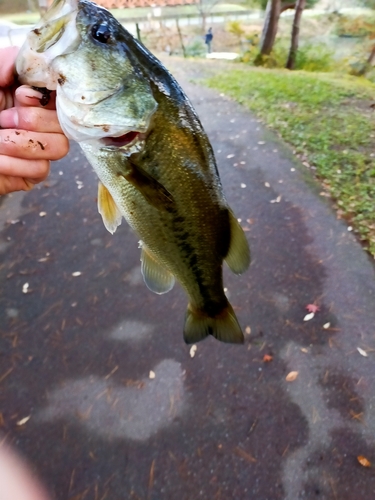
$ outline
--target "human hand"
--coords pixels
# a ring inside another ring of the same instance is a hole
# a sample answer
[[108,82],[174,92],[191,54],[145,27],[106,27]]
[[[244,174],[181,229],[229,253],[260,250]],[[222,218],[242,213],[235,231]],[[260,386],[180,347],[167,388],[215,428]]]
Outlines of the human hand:
[[14,62],[18,52],[18,47],[8,47],[0,50],[0,190],[0,195],[21,190],[29,191],[36,183],[43,181],[47,177],[50,167],[50,160],[58,160],[65,156],[69,149],[69,142],[63,134],[57,118],[53,93],[50,103],[44,107],[39,103],[41,93],[25,85],[18,87],[14,87]]
[[0,500],[52,500],[44,488],[35,477],[30,466],[17,455],[15,451],[0,444]]

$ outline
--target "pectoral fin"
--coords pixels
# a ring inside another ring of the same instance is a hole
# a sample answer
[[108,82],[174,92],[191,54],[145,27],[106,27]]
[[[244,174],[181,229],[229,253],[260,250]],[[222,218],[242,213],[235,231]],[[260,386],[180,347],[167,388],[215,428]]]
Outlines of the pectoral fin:
[[232,272],[236,274],[241,274],[246,271],[250,263],[250,249],[244,232],[242,228],[232,212],[229,210],[230,230],[230,245],[228,253],[225,260]]
[[145,283],[149,289],[155,293],[160,294],[166,293],[172,289],[176,280],[173,275],[163,267],[159,263],[143,244],[141,252],[141,270]]
[[106,228],[109,232],[113,234],[121,223],[122,216],[112,196],[109,192],[107,188],[99,181],[98,188],[98,211],[102,216],[103,222]]
[[123,177],[137,189],[138,189],[148,202],[150,204],[159,210],[168,210],[172,208],[174,204],[174,199],[170,192],[160,183],[143,169],[141,167],[136,165],[127,158],[126,167],[126,172],[120,172],[119,175],[123,176]]

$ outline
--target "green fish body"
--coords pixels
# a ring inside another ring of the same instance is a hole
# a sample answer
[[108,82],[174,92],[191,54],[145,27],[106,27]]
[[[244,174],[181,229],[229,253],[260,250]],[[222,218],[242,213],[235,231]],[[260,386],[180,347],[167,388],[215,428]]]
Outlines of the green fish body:
[[184,329],[184,338],[187,343],[197,342],[210,334],[224,342],[243,343],[243,335],[234,312],[223,291],[222,267],[224,259],[234,273],[240,274],[246,270],[250,261],[249,247],[242,229],[225,200],[211,145],[191,104],[175,80],[156,58],[126,31],[109,12],[86,0],[56,0],[45,17],[29,35],[17,61],[17,69],[21,82],[57,91],[56,103],[59,121],[67,136],[77,141],[99,177],[98,208],[107,229],[113,233],[124,217],[141,239],[142,274],[149,289],[159,294],[167,292],[173,287],[176,278],[187,292],[189,300]]

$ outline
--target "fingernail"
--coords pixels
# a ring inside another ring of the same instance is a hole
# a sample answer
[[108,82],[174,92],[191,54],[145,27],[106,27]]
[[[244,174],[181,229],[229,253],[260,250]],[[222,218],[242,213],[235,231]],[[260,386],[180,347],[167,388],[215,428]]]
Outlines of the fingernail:
[[16,108],[12,108],[4,110],[0,114],[0,127],[4,129],[13,128],[18,128],[19,124],[19,118],[18,113]]
[[15,92],[17,98],[23,96],[32,99],[36,99],[40,100],[43,96],[41,92],[34,89],[30,87],[24,85],[22,86],[17,88]]

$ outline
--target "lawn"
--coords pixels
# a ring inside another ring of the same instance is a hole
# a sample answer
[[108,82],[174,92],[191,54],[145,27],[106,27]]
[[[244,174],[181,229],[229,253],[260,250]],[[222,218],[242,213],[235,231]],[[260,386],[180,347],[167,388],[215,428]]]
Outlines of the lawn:
[[271,70],[250,68],[243,65],[233,66],[233,71],[226,71],[208,79],[206,83],[232,97],[256,113],[266,125],[273,129],[288,143],[302,160],[304,165],[312,171],[322,184],[324,194],[333,198],[339,217],[346,219],[370,254],[375,258],[375,112],[372,105],[375,101],[375,85],[367,81],[352,77],[336,76],[331,74],[299,72],[290,72],[286,70]]

